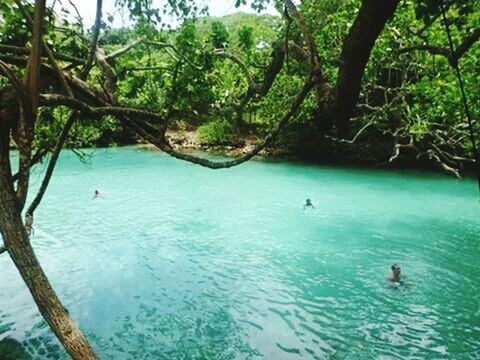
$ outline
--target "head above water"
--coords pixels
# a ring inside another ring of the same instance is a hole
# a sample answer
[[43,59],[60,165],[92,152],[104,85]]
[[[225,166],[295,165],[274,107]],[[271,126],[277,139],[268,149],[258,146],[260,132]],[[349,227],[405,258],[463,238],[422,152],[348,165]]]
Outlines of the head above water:
[[391,267],[391,269],[394,275],[398,277],[400,275],[401,271],[401,269],[399,265],[395,263]]
[[307,198],[306,201],[306,205],[311,205],[312,204],[311,199]]

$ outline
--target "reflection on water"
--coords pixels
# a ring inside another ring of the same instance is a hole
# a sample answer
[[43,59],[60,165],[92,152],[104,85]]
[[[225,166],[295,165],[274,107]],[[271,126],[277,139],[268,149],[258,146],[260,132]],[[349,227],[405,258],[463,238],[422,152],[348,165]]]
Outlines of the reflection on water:
[[[103,359],[375,359],[480,359],[480,270],[478,265],[480,221],[475,182],[466,180],[456,181],[440,176],[315,167],[283,163],[252,162],[226,171],[211,171],[171,159],[158,153],[128,148],[99,151],[86,168],[69,153],[63,153],[52,184],[36,216],[36,232],[31,241],[53,284],[68,309]],[[0,359],[17,354],[35,359],[68,358],[40,316],[8,255],[0,257]],[[400,263],[405,279],[397,288],[386,281],[392,263]],[[91,201],[91,194],[99,187],[109,196]],[[311,198],[317,209],[302,210],[306,198]]]

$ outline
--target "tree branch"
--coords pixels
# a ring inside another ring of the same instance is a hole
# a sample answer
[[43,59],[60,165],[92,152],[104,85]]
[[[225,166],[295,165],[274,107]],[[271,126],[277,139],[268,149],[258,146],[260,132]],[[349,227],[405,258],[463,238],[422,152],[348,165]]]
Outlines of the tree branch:
[[92,37],[88,56],[87,61],[81,74],[80,73],[80,78],[85,81],[91,68],[93,63],[97,46],[100,30],[102,14],[102,0],[97,0],[96,11],[96,15],[93,33]]
[[233,160],[217,162],[183,153],[177,151],[165,140],[160,138],[156,138],[147,132],[137,128],[137,132],[148,141],[155,145],[168,154],[173,157],[212,169],[220,169],[233,167],[241,164],[249,160],[255,156],[266,147],[274,141],[283,128],[287,125],[290,120],[296,113],[307,96],[317,83],[310,77],[308,78],[302,89],[295,99],[290,108],[285,114],[274,130],[265,137],[264,141],[249,152],[242,156]]
[[[81,112],[84,115],[96,118],[108,115],[111,115],[117,117],[131,117],[135,118],[139,121],[146,120],[150,120],[161,128],[165,122],[165,118],[155,113],[138,109],[115,106],[109,106],[105,104],[106,106],[93,107],[77,99],[57,94],[42,94],[40,97],[40,102],[42,106],[49,106],[49,107],[62,105]],[[155,132],[160,129],[149,125],[149,131]]]
[[251,87],[255,86],[255,83],[246,65],[239,57],[234,54],[226,52],[224,49],[215,49],[214,52],[215,55],[223,57],[228,59],[238,65],[245,76],[249,85],[249,88],[251,85]]
[[146,40],[142,39],[140,39],[135,41],[132,43],[128,44],[125,46],[111,53],[106,56],[106,60],[109,61],[126,53],[132,49],[143,43]]
[[449,50],[448,49],[430,45],[426,44],[416,44],[418,45],[414,45],[400,49],[399,52],[401,54],[419,50],[420,51],[427,51],[432,54],[437,55],[441,55],[450,58],[451,54]]
[[51,157],[48,165],[41,185],[34,199],[28,208],[26,212],[31,218],[31,225],[33,222],[33,215],[36,209],[40,203],[46,190],[48,186],[59,156],[65,142],[68,136],[68,134],[75,121],[77,118],[77,113],[72,113],[67,121],[60,134],[56,145]]
[[[33,167],[35,165],[39,162],[47,155],[49,151],[49,147],[45,147],[38,150],[32,157],[29,164],[29,168]],[[18,172],[12,176],[12,180],[13,182],[17,181],[19,177],[19,173]]]
[[464,39],[462,43],[458,46],[453,55],[453,57],[457,62],[474,44],[474,43],[480,39],[480,28],[476,28],[467,38]]
[[[0,44],[0,52],[8,53],[16,55],[28,55],[30,52],[30,50],[26,48],[9,45],[6,45]],[[64,54],[54,53],[54,55],[58,60],[69,62],[76,65],[83,64],[83,60],[82,59],[67,55]],[[44,56],[44,54],[41,55]]]
[[434,55],[440,55],[446,57],[452,67],[455,67],[460,59],[480,38],[480,28],[476,28],[468,37],[466,37],[453,53],[449,49],[427,44],[419,44],[400,49],[399,52],[400,54],[409,52],[414,51],[427,51]]
[[340,139],[333,137],[329,136],[325,136],[328,138],[334,141],[342,143],[352,144],[356,142],[356,141],[359,137],[366,129],[375,124],[375,122],[374,121],[370,121],[361,128],[354,136],[351,140],[345,139]]
[[400,0],[362,0],[362,4],[360,8],[357,16],[344,42],[340,58],[340,65],[335,90],[335,99],[334,110],[336,126],[340,134],[346,134],[350,125],[349,121],[353,113],[359,96],[363,75],[372,49],[377,39],[384,28],[388,20],[392,18]]

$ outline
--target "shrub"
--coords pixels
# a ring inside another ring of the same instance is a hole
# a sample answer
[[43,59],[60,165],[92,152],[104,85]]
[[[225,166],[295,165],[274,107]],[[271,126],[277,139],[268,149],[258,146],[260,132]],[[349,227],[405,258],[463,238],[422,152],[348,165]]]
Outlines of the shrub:
[[236,133],[234,127],[230,123],[225,120],[218,121],[212,121],[200,126],[197,130],[197,134],[201,143],[208,145],[227,145],[235,143],[236,137]]

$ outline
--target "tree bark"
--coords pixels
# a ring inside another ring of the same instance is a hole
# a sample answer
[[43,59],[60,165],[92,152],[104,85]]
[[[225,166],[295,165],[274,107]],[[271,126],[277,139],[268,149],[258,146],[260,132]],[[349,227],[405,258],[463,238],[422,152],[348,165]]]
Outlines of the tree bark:
[[3,126],[0,130],[0,230],[6,249],[26,284],[40,312],[72,358],[77,359],[98,359],[78,327],[69,315],[53,289],[36,256],[31,245],[26,231],[21,219],[21,213],[19,203],[13,185],[9,156],[9,133]]
[[344,42],[340,62],[340,66],[335,91],[335,102],[334,106],[335,122],[338,132],[343,136],[348,132],[350,121],[360,94],[361,82],[371,51],[376,41],[388,20],[393,16],[399,1],[400,0],[363,0],[358,14]]

